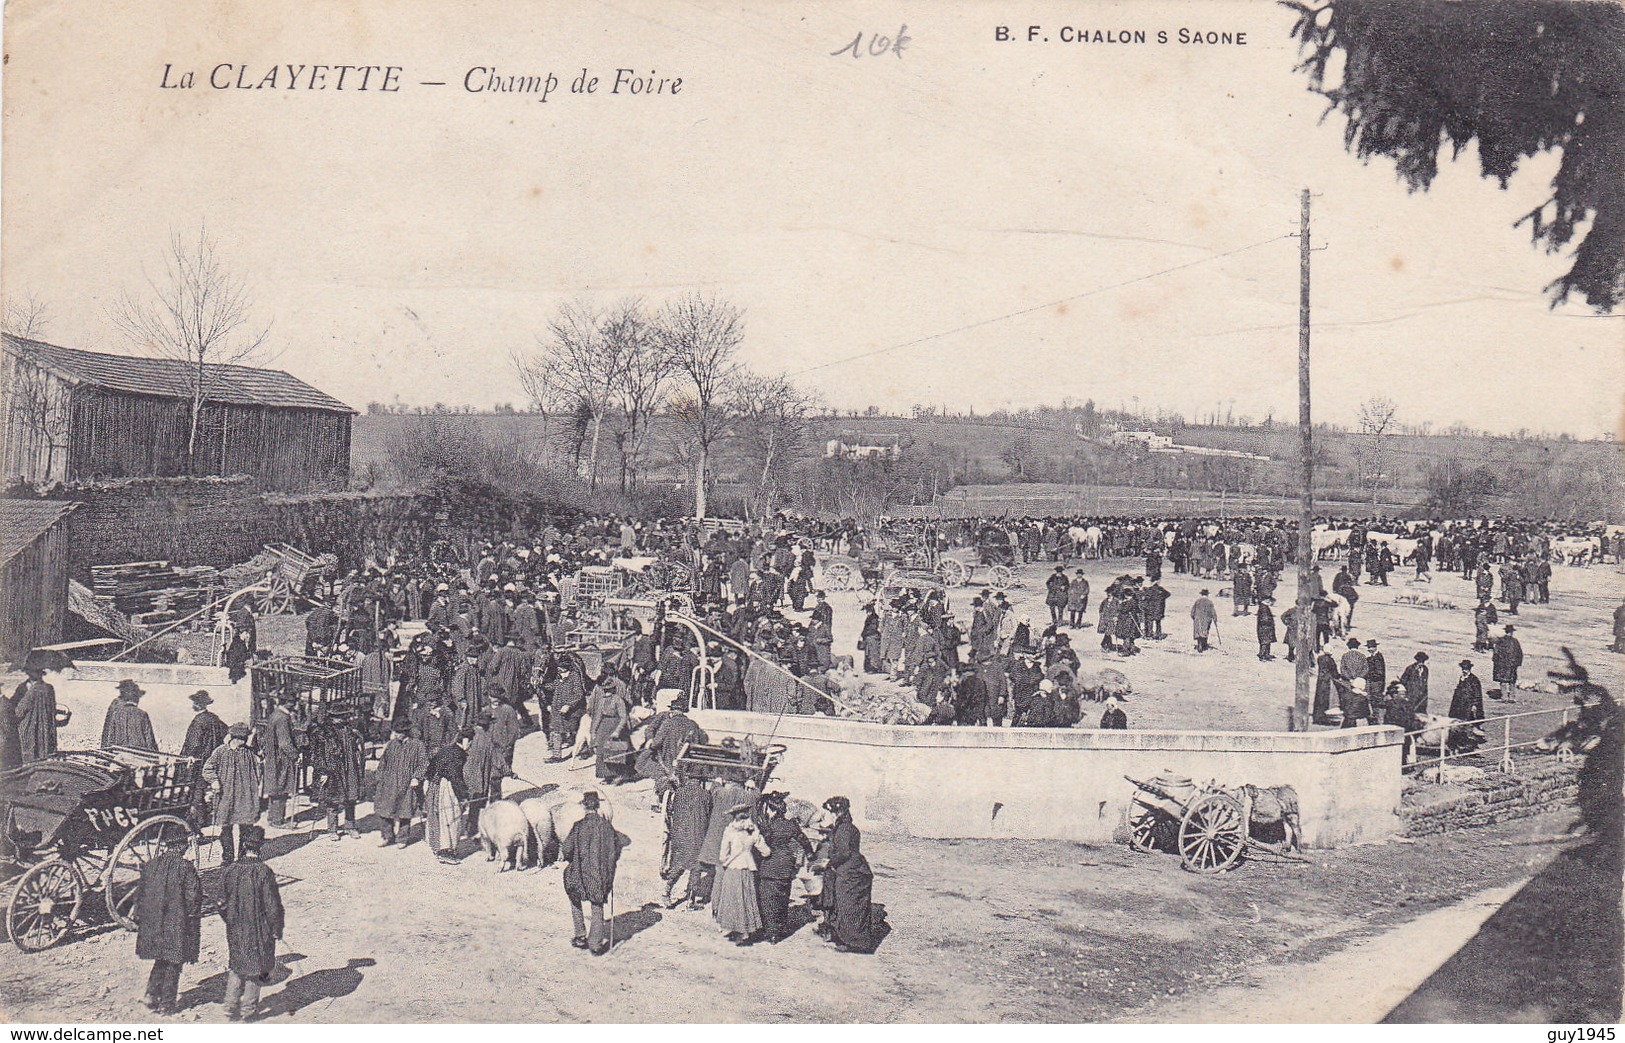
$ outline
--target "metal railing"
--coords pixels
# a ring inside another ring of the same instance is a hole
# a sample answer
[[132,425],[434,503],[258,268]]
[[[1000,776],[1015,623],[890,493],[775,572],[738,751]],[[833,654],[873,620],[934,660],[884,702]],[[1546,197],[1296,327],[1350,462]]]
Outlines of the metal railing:
[[[1443,781],[1445,764],[1450,761],[1491,758],[1499,751],[1498,769],[1505,774],[1514,774],[1516,766],[1512,751],[1538,746],[1545,736],[1570,721],[1571,717],[1579,712],[1579,707],[1571,705],[1495,716],[1472,722],[1448,717],[1449,722],[1404,732],[1416,753],[1415,759],[1401,768],[1405,773],[1414,772],[1420,779],[1425,769],[1433,768],[1433,781]],[[1450,736],[1458,729],[1476,729],[1487,737],[1494,731],[1500,730],[1501,742],[1492,745],[1487,742],[1469,750],[1450,752]],[[1556,717],[1556,721],[1538,737],[1513,742],[1513,721],[1538,717]],[[1423,735],[1438,736],[1438,752],[1424,757],[1421,753],[1421,739]]]

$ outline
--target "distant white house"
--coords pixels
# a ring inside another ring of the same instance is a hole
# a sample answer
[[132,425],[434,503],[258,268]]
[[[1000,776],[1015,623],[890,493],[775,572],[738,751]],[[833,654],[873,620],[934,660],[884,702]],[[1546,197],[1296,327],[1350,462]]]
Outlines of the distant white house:
[[863,459],[871,458],[896,459],[900,451],[900,441],[897,435],[843,432],[840,437],[826,441],[826,458]]
[[1174,443],[1171,436],[1158,435],[1151,431],[1117,431],[1112,434],[1110,439],[1113,444],[1119,445],[1138,444],[1152,450],[1167,449],[1172,447]]

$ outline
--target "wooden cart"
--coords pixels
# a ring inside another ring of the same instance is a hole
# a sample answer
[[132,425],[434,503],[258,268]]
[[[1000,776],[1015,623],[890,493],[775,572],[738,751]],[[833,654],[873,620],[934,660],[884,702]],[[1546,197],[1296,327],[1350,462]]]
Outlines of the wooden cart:
[[3,887],[6,929],[15,946],[29,953],[60,943],[80,920],[88,894],[98,890],[109,917],[126,929],[135,930],[136,889],[144,865],[162,852],[171,837],[188,840],[187,857],[196,862],[197,839],[187,817],[200,769],[197,760],[122,748],[62,752],[0,774],[0,823],[7,850],[0,863],[9,876]]
[[[1230,869],[1244,857],[1307,863],[1308,859],[1298,853],[1296,793],[1289,786],[1262,790],[1251,785],[1228,790],[1210,782],[1202,786],[1187,778],[1165,775],[1145,781],[1123,776],[1137,788],[1130,803],[1128,844],[1137,851],[1177,851],[1186,870],[1211,875]],[[1282,805],[1281,816],[1261,816],[1257,812],[1265,800]],[[1274,831],[1260,817],[1279,824]]]

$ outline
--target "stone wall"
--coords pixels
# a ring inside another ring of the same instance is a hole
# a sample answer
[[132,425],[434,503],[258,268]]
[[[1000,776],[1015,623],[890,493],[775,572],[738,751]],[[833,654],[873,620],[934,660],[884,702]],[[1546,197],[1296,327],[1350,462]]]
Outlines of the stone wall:
[[1133,787],[1123,776],[1147,778],[1166,771],[1225,785],[1292,785],[1298,793],[1305,844],[1320,848],[1390,836],[1399,829],[1401,732],[1393,727],[1377,727],[1305,733],[1224,733],[890,726],[828,718],[786,716],[780,719],[742,712],[697,711],[692,716],[717,739],[747,734],[788,747],[777,782],[797,796],[819,801],[837,792],[851,798],[857,820],[928,838],[996,837],[1061,839],[1100,843],[1122,838]]
[[1405,837],[1421,837],[1534,815],[1562,804],[1574,804],[1578,794],[1578,762],[1565,764],[1553,761],[1532,765],[1515,776],[1492,772],[1464,785],[1468,792],[1443,799],[1429,799],[1431,787],[1424,783],[1408,792],[1400,813]]

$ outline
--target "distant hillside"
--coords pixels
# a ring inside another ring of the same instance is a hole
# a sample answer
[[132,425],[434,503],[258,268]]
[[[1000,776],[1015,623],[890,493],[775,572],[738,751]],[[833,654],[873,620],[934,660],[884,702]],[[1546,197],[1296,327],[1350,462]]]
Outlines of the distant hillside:
[[[1295,426],[1155,428],[1181,444],[1255,454],[1269,459],[1247,460],[1182,453],[1155,453],[1077,436],[1070,424],[974,417],[825,416],[812,420],[803,453],[822,457],[826,441],[899,443],[905,457],[928,461],[948,486],[1026,481],[1197,490],[1259,496],[1296,495],[1297,433]],[[1579,514],[1615,516],[1623,499],[1620,447],[1613,443],[1523,439],[1455,434],[1382,436],[1379,449],[1368,435],[1317,428],[1317,495],[1326,500],[1406,506],[1426,503],[1441,475],[1485,470],[1496,483],[1483,509],[1516,514],[1564,514],[1577,498],[1585,501]],[[386,472],[389,432],[409,430],[411,415],[366,414],[355,418],[352,439],[352,472],[359,479]],[[546,431],[557,454],[569,455],[569,437],[558,417],[547,421],[535,414],[470,414],[482,430],[539,454]],[[671,422],[661,417],[649,439],[646,477],[651,481],[681,483],[687,470],[673,459]],[[740,479],[744,467],[725,442],[716,461],[716,477],[724,484]],[[614,446],[607,441],[600,447],[602,473],[615,475],[619,465]]]

